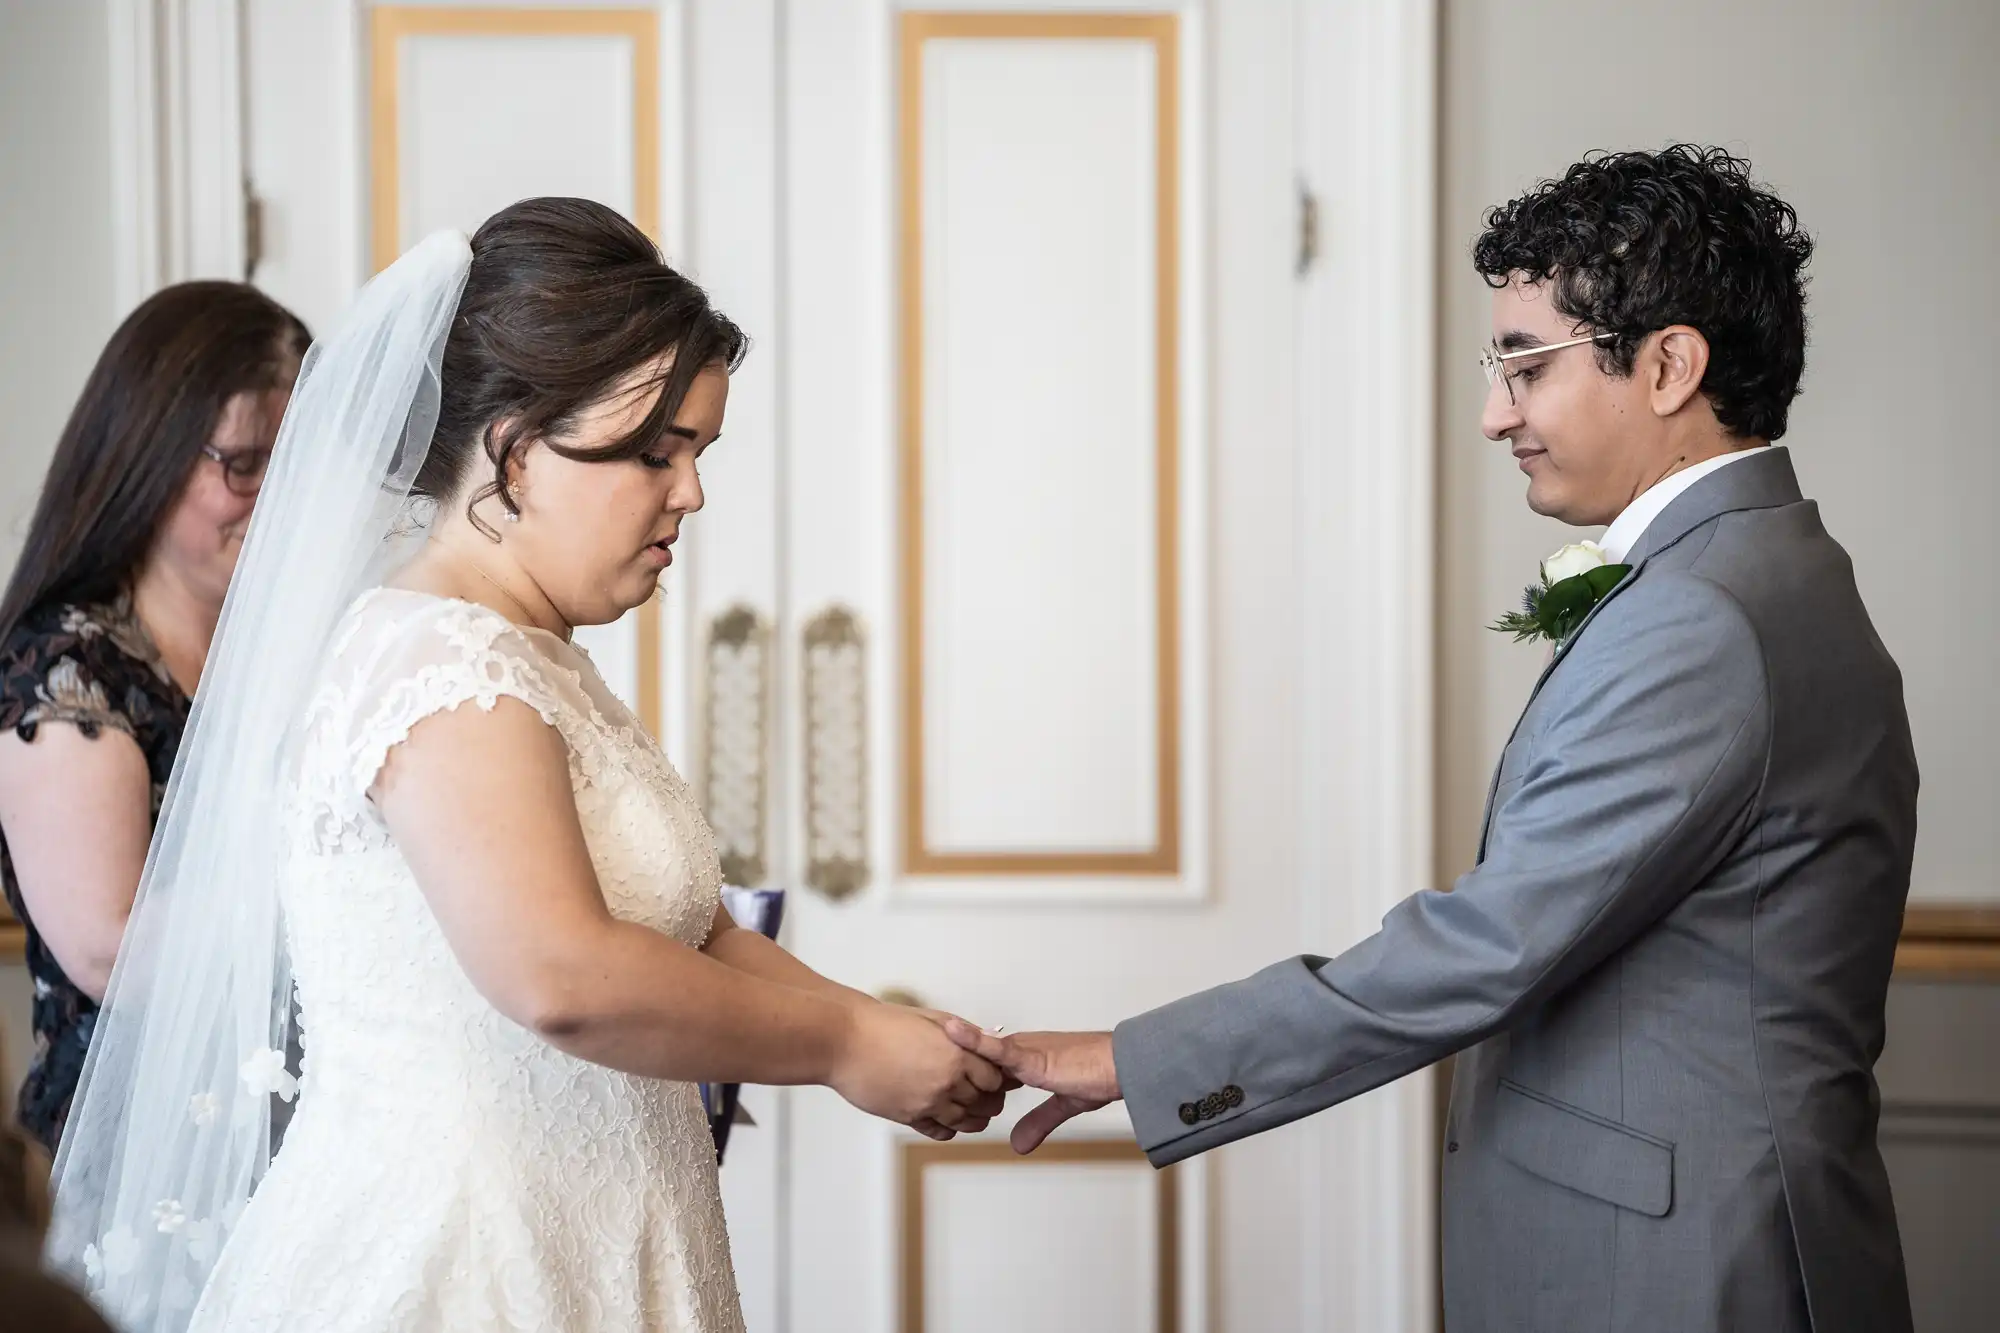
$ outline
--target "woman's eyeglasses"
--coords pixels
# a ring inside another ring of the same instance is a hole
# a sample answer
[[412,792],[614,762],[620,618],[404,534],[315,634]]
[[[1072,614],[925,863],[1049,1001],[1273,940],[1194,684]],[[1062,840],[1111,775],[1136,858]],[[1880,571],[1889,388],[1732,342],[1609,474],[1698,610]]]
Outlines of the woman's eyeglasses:
[[202,445],[201,452],[221,467],[226,485],[232,493],[245,498],[258,495],[272,454],[270,448],[246,448],[226,452],[212,445]]

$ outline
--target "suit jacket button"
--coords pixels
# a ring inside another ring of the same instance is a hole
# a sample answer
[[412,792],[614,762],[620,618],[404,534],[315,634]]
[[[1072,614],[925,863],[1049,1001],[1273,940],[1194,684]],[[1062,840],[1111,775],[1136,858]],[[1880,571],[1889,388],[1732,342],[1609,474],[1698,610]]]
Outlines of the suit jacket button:
[[1245,1096],[1241,1088],[1235,1085],[1229,1085],[1223,1090],[1222,1095],[1224,1106],[1228,1109],[1233,1109],[1241,1106],[1245,1100]]
[[1195,1125],[1201,1118],[1200,1109],[1193,1103],[1182,1103],[1179,1108],[1179,1117],[1184,1124],[1190,1126]]
[[1455,1140],[1447,1142],[1446,1149],[1448,1153],[1456,1153],[1461,1145]]

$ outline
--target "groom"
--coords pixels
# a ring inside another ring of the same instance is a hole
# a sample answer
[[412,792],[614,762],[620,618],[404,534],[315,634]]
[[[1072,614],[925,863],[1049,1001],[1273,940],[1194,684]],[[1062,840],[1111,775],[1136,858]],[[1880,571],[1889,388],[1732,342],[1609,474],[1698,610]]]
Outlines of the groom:
[[1442,1182],[1444,1292],[1448,1333],[1908,1332],[1911,1321],[1896,1221],[1876,1135],[1885,996],[1909,880],[1918,781],[1898,670],[1870,625],[1848,559],[1800,488],[1780,437],[1802,373],[1806,336],[1802,273],[1812,247],[1789,206],[1750,183],[1747,164],[1715,149],[1599,156],[1490,213],[1473,260],[1493,291],[1484,434],[1512,445],[1534,510],[1578,526],[1604,524],[1605,570],[1549,592],[1572,612],[1545,620],[1561,638],[1497,766],[1477,865],[1448,892],[1421,892],[1394,908],[1378,933],[1336,958],[1305,955],[1125,1022],[1114,1033],[993,1036],[954,1022],[953,1037],[1053,1097],[1016,1128],[1015,1147],[1028,1152],[1067,1117],[1123,1096],[1139,1141],[1158,1166],[1294,1121],[1460,1051],[1445,1134]]

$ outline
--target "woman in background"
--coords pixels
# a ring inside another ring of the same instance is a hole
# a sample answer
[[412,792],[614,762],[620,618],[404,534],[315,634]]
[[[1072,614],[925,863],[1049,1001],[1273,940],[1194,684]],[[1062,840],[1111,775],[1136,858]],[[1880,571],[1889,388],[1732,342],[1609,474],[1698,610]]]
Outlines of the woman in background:
[[19,561],[0,601],[0,877],[7,903],[26,927],[36,1044],[18,1102],[20,1125],[53,1152],[62,1130],[146,857],[152,830],[265,469],[309,336],[297,317],[247,284],[205,281],[167,287],[139,306],[116,331],[96,364],[57,444]]

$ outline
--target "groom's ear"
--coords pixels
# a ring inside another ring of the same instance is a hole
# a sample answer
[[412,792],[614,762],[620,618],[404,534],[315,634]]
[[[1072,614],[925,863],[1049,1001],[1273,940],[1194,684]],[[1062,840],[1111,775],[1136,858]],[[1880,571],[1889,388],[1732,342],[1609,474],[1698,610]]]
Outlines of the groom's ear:
[[1647,387],[1650,407],[1657,417],[1665,418],[1674,415],[1699,393],[1709,360],[1710,350],[1706,338],[1694,327],[1674,324],[1651,335],[1641,347],[1634,373],[1643,377]]

